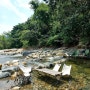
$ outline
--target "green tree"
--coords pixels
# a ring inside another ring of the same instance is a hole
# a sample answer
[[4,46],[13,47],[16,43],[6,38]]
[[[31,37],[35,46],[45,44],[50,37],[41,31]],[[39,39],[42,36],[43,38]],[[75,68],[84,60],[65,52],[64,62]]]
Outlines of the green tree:
[[12,40],[11,44],[12,42],[11,47],[16,48],[22,47],[22,42],[20,41],[20,37],[21,31],[27,29],[27,28],[26,24],[23,23],[19,24],[13,27],[13,31],[12,29],[11,33]]
[[23,47],[26,47],[38,45],[38,33],[33,30],[29,31],[31,30],[25,30],[21,32],[21,34],[20,38],[22,43],[23,43]]
[[11,48],[11,40],[9,36],[9,33],[5,33],[1,35],[0,36],[0,49],[4,49]]

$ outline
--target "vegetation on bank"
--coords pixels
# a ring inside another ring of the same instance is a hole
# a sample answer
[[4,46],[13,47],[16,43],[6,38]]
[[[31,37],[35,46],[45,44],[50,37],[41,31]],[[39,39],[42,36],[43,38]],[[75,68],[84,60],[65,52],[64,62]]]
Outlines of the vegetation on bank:
[[22,47],[26,48],[32,46],[39,46],[37,47],[44,46],[68,46],[81,44],[82,45],[89,46],[90,44],[90,0],[42,0],[46,3],[39,3],[38,0],[33,0],[29,3],[34,11],[33,17],[32,15],[26,22],[17,24],[13,27],[12,31],[11,31],[7,33],[2,34],[4,35],[0,35],[0,49],[11,48],[18,48]]

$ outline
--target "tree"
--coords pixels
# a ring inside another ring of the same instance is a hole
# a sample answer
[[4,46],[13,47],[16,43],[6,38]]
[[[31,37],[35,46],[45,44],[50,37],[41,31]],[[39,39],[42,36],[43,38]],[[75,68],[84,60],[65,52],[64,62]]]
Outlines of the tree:
[[37,0],[31,0],[33,1],[29,1],[31,2],[29,3],[34,11],[38,8],[39,4],[39,1]]
[[0,35],[0,49],[4,49],[11,48],[11,39],[9,35],[10,35],[9,31],[8,33],[3,33],[5,34]]
[[23,43],[23,47],[27,47],[35,45],[38,45],[38,33],[32,30],[31,31],[29,30],[25,30],[21,32],[21,34],[20,38],[22,43]]
[[14,48],[18,48],[22,47],[22,42],[20,42],[20,38],[19,38],[21,33],[19,33],[23,30],[27,29],[26,24],[22,23],[20,24],[19,24],[13,27],[13,30],[11,32],[12,41],[11,44],[12,42],[11,46]]

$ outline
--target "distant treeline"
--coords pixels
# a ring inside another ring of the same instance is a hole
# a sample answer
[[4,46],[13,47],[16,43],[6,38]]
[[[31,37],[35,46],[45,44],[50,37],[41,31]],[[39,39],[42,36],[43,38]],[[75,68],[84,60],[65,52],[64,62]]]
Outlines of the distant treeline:
[[21,48],[19,47],[27,48],[33,46],[38,47],[42,47],[42,46],[46,47],[51,46],[72,46],[79,45],[79,44],[87,46],[90,45],[90,0],[42,0],[46,3],[41,3],[37,0],[33,0],[31,1],[30,1],[29,5],[31,5],[33,10],[34,10],[34,14],[29,18],[28,19],[25,23],[20,23],[14,26],[12,30],[9,32],[2,35],[0,35],[0,49],[11,48]]

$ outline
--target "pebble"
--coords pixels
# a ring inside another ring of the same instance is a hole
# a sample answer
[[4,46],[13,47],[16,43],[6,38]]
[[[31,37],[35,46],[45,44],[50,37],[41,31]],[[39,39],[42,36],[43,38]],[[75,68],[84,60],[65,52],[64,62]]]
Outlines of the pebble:
[[11,89],[13,90],[20,90],[20,87],[18,86],[16,86]]

